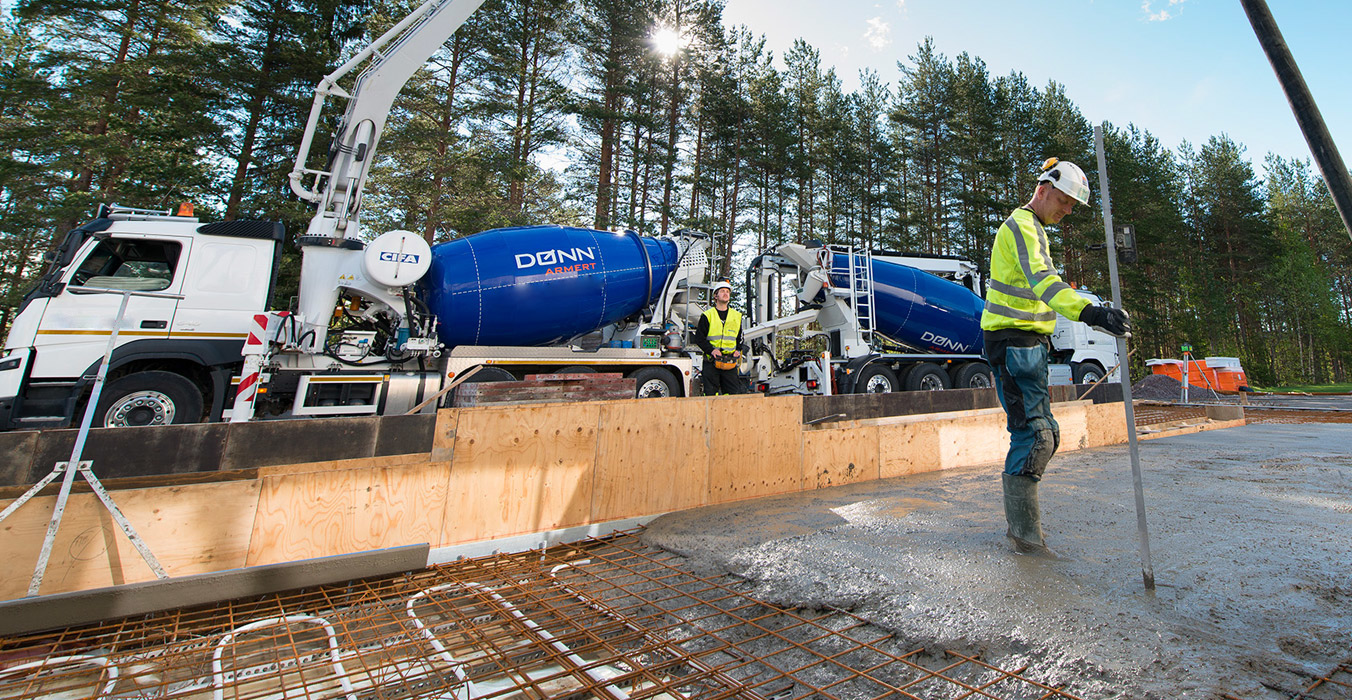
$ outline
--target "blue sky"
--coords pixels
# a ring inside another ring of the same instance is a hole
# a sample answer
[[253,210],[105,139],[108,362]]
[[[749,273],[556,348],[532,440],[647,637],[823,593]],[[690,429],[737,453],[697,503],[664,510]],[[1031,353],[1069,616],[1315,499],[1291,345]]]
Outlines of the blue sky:
[[[1020,71],[1037,87],[1054,80],[1062,84],[1090,122],[1134,123],[1152,133],[1173,150],[1185,139],[1198,146],[1214,135],[1225,133],[1244,146],[1259,172],[1267,152],[1307,159],[1309,151],[1274,74],[1238,0],[727,0],[724,18],[726,26],[742,24],[763,35],[778,59],[800,37],[820,50],[823,66],[835,66],[847,90],[856,88],[858,70],[871,67],[894,86],[899,77],[897,61],[907,62],[925,36],[933,36],[937,50],[951,58],[965,51],[984,60],[993,76]],[[1345,75],[1352,67],[1352,3],[1345,0],[1268,0],[1269,6],[1307,82],[1346,163],[1352,160],[1352,86]]]

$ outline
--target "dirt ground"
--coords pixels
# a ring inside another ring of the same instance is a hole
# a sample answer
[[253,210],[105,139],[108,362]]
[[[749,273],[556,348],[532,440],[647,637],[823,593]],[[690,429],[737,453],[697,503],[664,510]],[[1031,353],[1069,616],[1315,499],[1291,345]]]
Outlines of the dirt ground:
[[644,541],[684,554],[707,570],[736,573],[754,583],[756,597],[790,606],[845,608],[926,648],[980,650],[988,661],[1006,667],[1031,662],[1052,681],[1085,698],[1293,698],[1352,657],[1352,427],[1332,424],[1264,424],[1140,442],[1156,592],[1144,591],[1128,449],[1124,446],[1069,453],[1054,459],[1040,492],[1048,543],[1070,560],[1050,561],[1012,554],[1005,538],[997,464],[704,508],[663,516],[649,525]]

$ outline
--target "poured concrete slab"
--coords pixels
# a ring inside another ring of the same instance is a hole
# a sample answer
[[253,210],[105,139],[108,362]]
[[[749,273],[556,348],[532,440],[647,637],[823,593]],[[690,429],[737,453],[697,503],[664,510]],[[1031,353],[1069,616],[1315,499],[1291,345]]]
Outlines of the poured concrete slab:
[[645,532],[645,541],[685,554],[710,569],[735,572],[753,582],[756,596],[790,606],[847,608],[928,648],[981,649],[989,662],[1008,667],[1026,659],[1084,698],[1213,698],[1224,693],[1249,700],[1292,697],[1352,655],[1352,426],[1307,424],[1246,426],[1140,443],[1157,590],[1152,596],[1143,589],[1129,457],[1125,445],[1058,455],[1040,489],[1048,544],[1072,560],[1050,561],[1012,554],[1004,535],[998,465],[989,465],[707,507],[660,517]]

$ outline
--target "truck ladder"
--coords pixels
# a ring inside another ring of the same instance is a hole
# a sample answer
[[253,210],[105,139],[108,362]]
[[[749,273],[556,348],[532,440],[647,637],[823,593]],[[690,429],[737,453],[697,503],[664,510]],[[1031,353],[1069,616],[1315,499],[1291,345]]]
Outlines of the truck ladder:
[[839,245],[831,245],[831,275],[834,280],[848,280],[848,297],[858,319],[861,338],[870,345],[875,344],[873,335],[876,324],[874,289],[872,274],[872,253],[867,249],[858,252],[853,246]]

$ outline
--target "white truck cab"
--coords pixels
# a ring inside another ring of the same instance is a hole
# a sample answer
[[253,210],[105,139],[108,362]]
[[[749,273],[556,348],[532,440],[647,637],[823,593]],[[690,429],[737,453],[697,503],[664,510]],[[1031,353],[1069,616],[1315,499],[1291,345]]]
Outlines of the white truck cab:
[[[1052,355],[1051,384],[1078,384],[1093,383],[1108,374],[1111,382],[1120,379],[1116,338],[1110,334],[1081,322],[1072,321],[1057,313],[1056,327],[1051,337]],[[1094,293],[1084,290],[1076,290],[1095,305],[1102,305],[1105,301]]]
[[191,216],[113,206],[101,208],[98,218],[71,232],[50,259],[48,271],[23,301],[0,354],[0,429],[70,426],[102,360],[125,292],[158,292],[164,297],[131,296],[120,326],[95,424],[144,425],[196,421],[208,416],[219,417],[253,314],[266,310],[284,233],[280,222],[238,221],[203,224]]

